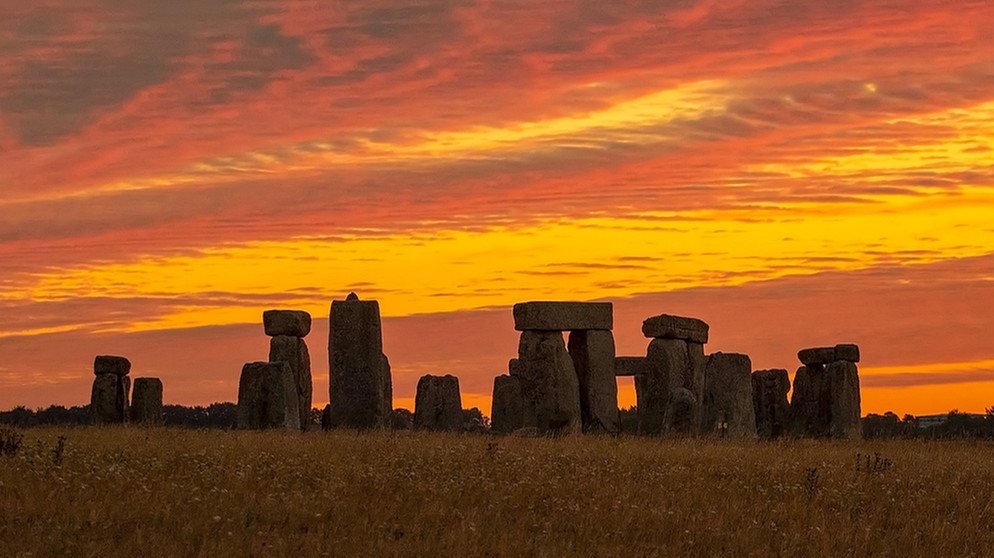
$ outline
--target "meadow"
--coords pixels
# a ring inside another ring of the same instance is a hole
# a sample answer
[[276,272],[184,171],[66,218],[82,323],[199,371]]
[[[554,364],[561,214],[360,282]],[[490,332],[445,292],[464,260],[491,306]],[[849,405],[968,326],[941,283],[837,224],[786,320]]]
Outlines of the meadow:
[[899,441],[838,442],[797,440],[773,443],[621,437],[526,438],[407,432],[290,434],[275,432],[202,431],[130,427],[31,428],[15,432],[23,437],[15,450],[10,438],[0,457],[0,556],[524,556],[990,556],[994,551],[994,448],[991,443]]

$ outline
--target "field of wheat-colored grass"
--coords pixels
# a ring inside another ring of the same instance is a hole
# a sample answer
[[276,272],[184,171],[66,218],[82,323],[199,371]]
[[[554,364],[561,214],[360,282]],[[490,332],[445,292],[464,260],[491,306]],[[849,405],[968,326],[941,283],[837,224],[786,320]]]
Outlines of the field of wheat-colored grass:
[[27,429],[17,454],[0,456],[0,556],[368,556],[393,555],[428,556],[991,556],[994,550],[994,447],[991,443],[794,441],[779,443],[591,437],[531,438],[405,433],[319,433],[236,432],[112,427]]

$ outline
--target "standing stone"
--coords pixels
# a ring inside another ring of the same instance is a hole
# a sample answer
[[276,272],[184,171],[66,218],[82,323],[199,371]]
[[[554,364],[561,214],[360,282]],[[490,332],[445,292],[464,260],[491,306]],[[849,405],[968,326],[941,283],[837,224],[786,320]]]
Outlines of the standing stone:
[[94,375],[109,374],[114,374],[120,376],[124,376],[129,374],[131,367],[131,362],[126,358],[121,356],[101,355],[97,355],[94,361]]
[[757,370],[752,376],[754,413],[756,418],[757,434],[761,440],[772,440],[778,438],[787,432],[790,410],[787,398],[790,387],[789,375],[786,369]]
[[440,376],[426,375],[419,379],[415,401],[414,422],[415,428],[436,431],[459,431],[462,427],[462,409],[458,378],[451,375]]
[[278,362],[255,362],[245,364],[240,377],[237,410],[237,424],[239,429],[258,429],[273,428],[291,430],[300,430],[300,417],[295,379],[289,364],[283,360]]
[[706,357],[704,386],[705,387],[703,404],[704,414],[702,433],[735,438],[756,438],[756,423],[752,389],[751,362],[747,355],[742,354],[717,352]]
[[336,428],[342,427],[360,429],[389,428],[392,410],[392,383],[388,361],[383,354],[380,315],[378,301],[362,301],[352,292],[345,301],[333,300],[330,312],[329,367],[330,426]]
[[688,388],[676,388],[670,395],[664,417],[664,422],[666,426],[666,432],[672,435],[689,436],[696,436],[699,430],[699,415],[700,403]]
[[831,429],[831,396],[829,380],[823,365],[799,366],[794,378],[790,409],[790,428],[794,436],[807,436],[819,438],[829,437]]
[[[699,430],[703,416],[701,403],[703,399],[705,357],[702,344],[678,339],[655,338],[650,343],[647,349],[645,377],[640,381],[636,375],[637,387],[643,388],[639,394],[639,433],[653,435],[661,434],[675,426],[666,423],[667,407],[676,389],[686,389],[691,395],[692,407],[690,411],[691,420]],[[685,404],[688,400],[685,396],[678,399]]]
[[[496,433],[506,434],[517,430],[523,427],[524,407],[520,377],[507,375],[495,376],[493,390],[491,416],[491,429]],[[516,358],[511,360],[518,362]]]
[[95,424],[104,424],[123,423],[127,420],[129,407],[130,377],[113,373],[104,373],[96,375],[91,392],[91,415]]
[[310,331],[312,319],[309,313],[305,311],[293,310],[268,310],[263,312],[263,319],[265,334],[271,337],[282,336],[288,336],[302,338],[306,337]]
[[617,434],[620,430],[620,417],[618,407],[617,384],[614,366],[615,362],[615,345],[612,332],[608,330],[574,330],[569,333],[568,344],[568,352],[572,359],[579,386],[582,426],[583,432],[596,433]]
[[520,366],[520,378],[525,407],[525,427],[536,427],[540,433],[555,433],[559,434],[580,433],[581,427],[579,385],[572,361],[559,331],[523,331],[520,337],[518,355]]
[[269,362],[283,361],[288,363],[293,374],[298,402],[299,418],[302,430],[306,430],[311,420],[310,413],[312,402],[312,375],[308,348],[302,338],[285,335],[279,335],[272,337],[270,343]]
[[861,413],[860,388],[856,364],[850,361],[838,360],[826,366],[825,372],[828,377],[831,394],[831,437],[839,439],[860,439],[862,432],[860,417]]
[[163,384],[159,378],[139,377],[134,380],[133,394],[130,411],[130,422],[154,425],[163,423]]

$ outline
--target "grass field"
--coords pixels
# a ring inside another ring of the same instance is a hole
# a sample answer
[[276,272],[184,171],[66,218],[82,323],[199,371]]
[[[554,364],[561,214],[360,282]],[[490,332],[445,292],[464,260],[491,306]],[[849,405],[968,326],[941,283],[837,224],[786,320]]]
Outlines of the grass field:
[[27,429],[17,454],[0,456],[0,556],[434,556],[994,556],[994,445],[989,443],[923,442],[833,442],[795,441],[779,443],[581,437],[556,439],[403,433],[322,433],[294,434],[110,427]]

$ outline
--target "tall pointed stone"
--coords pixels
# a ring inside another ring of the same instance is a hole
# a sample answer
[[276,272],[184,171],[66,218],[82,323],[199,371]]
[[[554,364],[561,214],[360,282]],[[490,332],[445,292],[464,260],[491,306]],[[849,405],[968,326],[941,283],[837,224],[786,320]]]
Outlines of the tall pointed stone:
[[524,397],[526,426],[538,427],[539,432],[560,434],[579,433],[581,428],[579,385],[572,361],[560,331],[522,331],[520,338],[518,353],[522,391]]
[[389,428],[392,408],[392,386],[389,364],[382,351],[382,338],[379,306],[377,301],[362,301],[352,292],[345,301],[336,300],[331,303],[329,333],[329,370],[330,426],[360,429]]
[[569,333],[568,342],[568,352],[572,359],[579,386],[582,427],[584,432],[595,433],[617,434],[620,430],[620,417],[618,409],[617,384],[614,366],[615,362],[615,345],[612,332],[608,330],[574,330]]
[[756,424],[752,390],[751,361],[747,355],[742,354],[717,352],[707,356],[705,365],[704,396],[703,404],[704,414],[702,434],[736,438],[756,438]]

